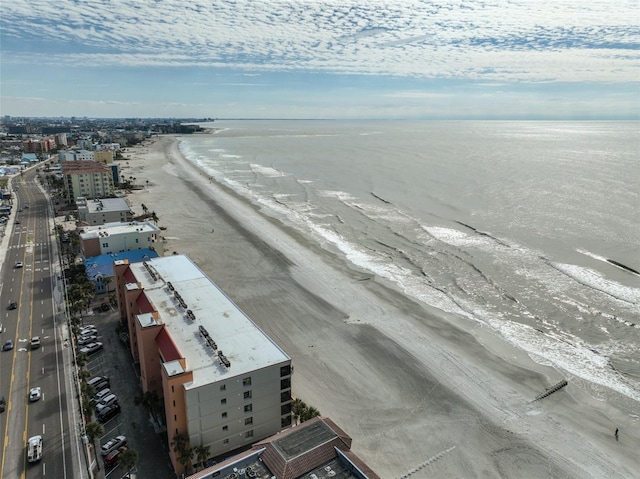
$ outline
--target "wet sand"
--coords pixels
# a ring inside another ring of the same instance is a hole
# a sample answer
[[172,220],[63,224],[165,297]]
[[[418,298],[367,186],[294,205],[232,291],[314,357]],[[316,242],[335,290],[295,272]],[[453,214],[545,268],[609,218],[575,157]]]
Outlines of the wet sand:
[[[258,208],[204,175],[181,156],[174,136],[160,136],[124,151],[123,174],[148,187],[127,196],[136,215],[142,213],[141,203],[156,212],[165,237],[165,254],[185,253],[291,356],[294,365],[293,394],[335,420],[353,439],[352,450],[383,478],[399,477],[413,471],[411,478],[474,477],[542,478],[639,478],[637,453],[640,448],[639,405],[613,392],[596,389],[555,369],[538,364],[477,323],[450,316],[407,298],[390,285],[366,272],[355,269],[294,231],[260,212]],[[539,401],[532,400],[565,378],[569,385]],[[620,428],[617,442],[613,432]]]

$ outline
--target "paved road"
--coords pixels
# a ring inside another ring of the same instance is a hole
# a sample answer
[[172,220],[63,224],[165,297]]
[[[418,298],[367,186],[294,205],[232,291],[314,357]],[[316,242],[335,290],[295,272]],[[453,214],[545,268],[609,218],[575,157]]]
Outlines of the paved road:
[[[77,414],[74,386],[71,375],[65,375],[64,371],[70,371],[70,351],[64,351],[61,340],[65,325],[60,311],[61,289],[58,278],[57,248],[53,242],[51,217],[47,199],[35,181],[35,171],[29,171],[12,179],[14,209],[3,239],[0,253],[3,257],[0,321],[2,325],[1,341],[13,340],[15,346],[12,350],[0,352],[0,394],[7,399],[7,410],[0,415],[0,478],[21,478],[42,477],[65,478],[87,477],[86,466],[82,466],[83,450],[77,430],[81,421]],[[43,435],[43,459],[32,465],[26,460],[26,441],[30,436]],[[37,386],[42,389],[42,398],[35,402],[29,402],[29,389]],[[33,336],[41,336],[42,345],[39,349],[31,350],[28,343]],[[8,301],[17,301],[17,309],[8,309]],[[16,262],[22,262],[22,267],[16,267]]]
[[[7,401],[7,410],[0,414],[0,479],[51,477],[56,479],[89,478],[88,465],[92,458],[83,442],[82,420],[78,401],[70,336],[65,314],[58,248],[48,199],[36,182],[36,173],[34,169],[12,179],[14,208],[10,220],[6,227],[6,235],[0,243],[1,284],[0,289],[0,344],[11,338],[15,345],[13,350],[0,352],[0,393]],[[118,396],[123,412],[105,425],[105,434],[95,442],[97,448],[113,436],[123,434],[128,437],[130,447],[138,452],[137,477],[152,477],[156,479],[175,479],[168,457],[166,432],[154,424],[146,409],[133,403],[140,390],[138,372],[127,349],[120,340],[116,331],[119,315],[113,308],[106,312],[98,310],[85,315],[84,324],[95,324],[99,331],[99,341],[104,342],[104,350],[90,357],[86,367],[93,375],[102,375],[111,378],[111,388]],[[43,435],[44,452],[42,461],[29,465],[26,456],[27,438],[37,434]],[[106,472],[99,456],[92,477],[120,478],[126,472],[117,467]],[[42,399],[33,403],[28,400],[29,389],[36,386],[42,387]],[[28,343],[33,336],[40,336],[43,346],[32,351]],[[8,309],[9,301],[17,301],[17,309]],[[21,268],[14,267],[18,261],[24,263]]]

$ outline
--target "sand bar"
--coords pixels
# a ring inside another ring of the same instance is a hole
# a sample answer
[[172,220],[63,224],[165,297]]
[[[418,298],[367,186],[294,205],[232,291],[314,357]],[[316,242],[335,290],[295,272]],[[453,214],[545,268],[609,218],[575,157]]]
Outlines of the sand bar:
[[[294,366],[293,393],[337,422],[353,439],[353,450],[383,478],[400,477],[412,471],[411,478],[540,477],[611,478],[639,477],[637,453],[640,448],[639,405],[613,392],[593,389],[550,367],[541,366],[478,324],[448,316],[408,299],[389,285],[365,272],[354,269],[289,228],[259,212],[256,207],[196,169],[180,154],[176,137],[160,135],[124,152],[123,174],[149,186],[128,196],[135,214],[142,213],[141,203],[157,214],[166,239],[164,254],[185,253],[292,357]],[[569,385],[541,401],[531,401],[548,388],[567,378]],[[620,428],[619,441],[614,436],[615,428]]]

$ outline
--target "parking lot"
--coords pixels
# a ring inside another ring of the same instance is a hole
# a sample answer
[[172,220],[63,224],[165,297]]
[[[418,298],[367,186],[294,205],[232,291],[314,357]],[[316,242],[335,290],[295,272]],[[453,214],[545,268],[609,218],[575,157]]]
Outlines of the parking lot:
[[[84,325],[94,325],[98,331],[98,340],[105,345],[102,350],[90,356],[85,368],[94,376],[103,376],[109,378],[111,391],[117,395],[121,410],[120,414],[104,424],[105,434],[100,440],[101,445],[117,435],[126,435],[128,447],[138,452],[138,460],[136,466],[138,478],[176,479],[169,461],[166,433],[155,426],[148,411],[142,405],[136,406],[133,399],[141,392],[136,369],[133,364],[128,348],[119,338],[117,333],[118,313],[114,309],[104,312],[97,308],[89,315],[84,317]],[[120,478],[127,472],[118,467],[105,471],[101,457],[97,477]]]

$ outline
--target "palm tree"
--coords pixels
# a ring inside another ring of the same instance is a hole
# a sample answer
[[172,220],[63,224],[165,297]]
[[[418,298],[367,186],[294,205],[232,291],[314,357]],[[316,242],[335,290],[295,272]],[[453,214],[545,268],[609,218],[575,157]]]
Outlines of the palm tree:
[[[92,449],[95,450],[95,439],[103,435],[105,431],[103,425],[97,422],[89,422],[85,428],[85,432],[87,436]],[[99,462],[100,461],[96,461],[98,469],[100,471]]]
[[159,219],[155,211],[152,211],[151,216],[151,218],[155,225],[157,225]]
[[136,463],[138,459],[138,452],[132,449],[128,449],[118,454],[118,463],[123,469],[127,470],[127,475],[130,479],[131,475],[131,472]]
[[194,448],[189,447],[189,441],[187,436],[183,434],[176,434],[173,439],[171,443],[173,450],[177,457],[177,461],[181,464],[186,468],[187,468],[194,454]]
[[205,446],[201,444],[198,446],[194,446],[193,451],[195,455],[197,463],[201,465],[202,469],[204,469],[204,463],[208,458],[210,454],[210,446]]
[[102,436],[104,433],[104,426],[97,422],[89,422],[85,428],[86,434],[91,444],[93,445],[96,438]]
[[159,410],[159,404],[161,404],[161,399],[155,391],[148,391],[138,394],[134,399],[134,405],[143,405],[151,414],[155,422],[157,423],[159,422],[156,414]]
[[82,398],[82,407],[86,422],[91,420],[92,413],[94,408],[96,404],[95,400],[88,398]]
[[308,406],[305,411],[305,415],[301,418],[302,422],[306,421],[312,418],[320,415],[320,411],[314,407],[312,406]]
[[[143,211],[144,215],[146,215],[148,211],[148,207],[143,203],[142,205],[141,203],[141,207]],[[148,180],[147,181],[148,183]]]
[[292,415],[294,420],[296,424],[299,424],[300,420],[301,417],[306,407],[305,403],[299,398],[295,398],[292,403]]

